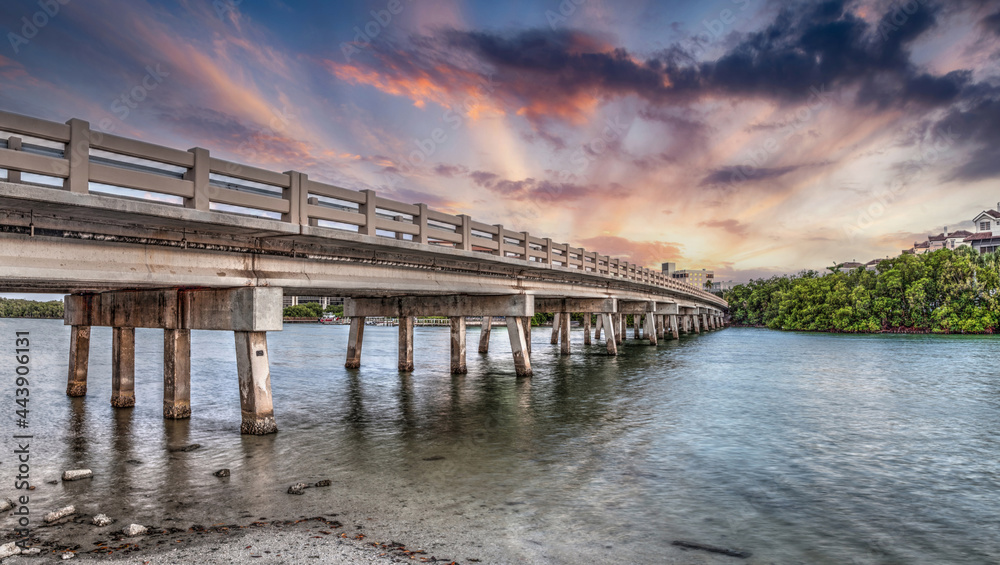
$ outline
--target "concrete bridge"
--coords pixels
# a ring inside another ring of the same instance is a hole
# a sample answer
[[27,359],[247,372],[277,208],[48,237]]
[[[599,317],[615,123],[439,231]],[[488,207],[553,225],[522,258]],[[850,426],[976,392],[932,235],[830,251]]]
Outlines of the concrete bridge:
[[[0,111],[0,169],[6,170],[6,182],[0,182],[0,291],[67,293],[65,323],[72,326],[67,395],[86,395],[90,328],[103,325],[113,329],[113,406],[134,406],[134,327],[164,329],[164,417],[190,417],[190,329],[234,331],[244,433],[262,434],[276,431],[272,402],[266,332],[282,330],[282,294],[346,296],[345,315],[352,317],[346,367],[360,367],[365,317],[399,317],[399,371],[411,371],[414,363],[413,322],[415,316],[450,317],[452,373],[465,373],[467,315],[504,319],[518,376],[531,376],[530,318],[537,312],[556,313],[551,342],[569,355],[570,313],[585,313],[586,342],[604,337],[608,354],[615,355],[625,335],[627,315],[636,323],[634,336],[651,342],[723,327],[723,299],[635,264],[524,232],[385,198],[370,190],[355,191],[314,180],[298,171],[275,172],[215,158],[203,147],[184,151],[95,131],[87,122],[75,119],[63,124]],[[488,352],[491,322],[481,332],[480,351]]]

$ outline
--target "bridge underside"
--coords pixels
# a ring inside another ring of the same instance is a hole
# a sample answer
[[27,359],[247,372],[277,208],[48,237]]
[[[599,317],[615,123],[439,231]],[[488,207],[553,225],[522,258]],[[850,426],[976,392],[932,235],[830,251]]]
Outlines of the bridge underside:
[[439,314],[450,318],[452,373],[466,372],[466,316],[484,316],[479,351],[487,354],[494,315],[505,318],[517,376],[531,376],[531,317],[538,312],[556,313],[552,339],[563,354],[570,354],[570,315],[583,313],[586,345],[604,335],[607,352],[615,356],[626,335],[629,317],[635,325],[633,337],[651,343],[722,326],[723,301],[682,285],[658,284],[541,262],[266,219],[181,208],[148,202],[0,182],[0,292],[68,293],[65,323],[72,326],[67,395],[85,395],[91,326],[113,327],[113,406],[124,408],[134,405],[134,329],[139,326],[164,330],[164,417],[190,417],[190,329],[234,331],[237,353],[244,433],[269,433],[276,430],[272,408],[266,332],[280,330],[281,294],[349,297],[345,310],[352,317],[345,367],[359,368],[366,317],[385,316],[399,319],[399,371],[413,371],[413,317]]

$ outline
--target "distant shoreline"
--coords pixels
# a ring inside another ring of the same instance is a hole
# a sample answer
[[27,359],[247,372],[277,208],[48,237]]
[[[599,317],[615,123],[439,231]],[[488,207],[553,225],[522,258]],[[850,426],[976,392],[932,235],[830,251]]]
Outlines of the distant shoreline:
[[765,325],[748,325],[731,323],[726,327],[733,328],[743,328],[766,329],[774,331],[791,332],[838,334],[867,335],[901,334],[902,335],[996,335],[996,333],[989,330],[981,332],[957,332],[945,330],[935,330],[927,328],[894,328],[872,332],[862,331],[849,331],[832,329],[822,330],[770,328]]

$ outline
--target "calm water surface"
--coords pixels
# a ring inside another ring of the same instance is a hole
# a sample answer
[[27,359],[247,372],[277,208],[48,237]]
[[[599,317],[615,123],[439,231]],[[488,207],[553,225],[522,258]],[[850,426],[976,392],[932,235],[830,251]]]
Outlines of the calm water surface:
[[[13,333],[30,330],[33,350],[31,408],[36,512],[68,503],[151,524],[168,515],[182,521],[225,521],[242,513],[277,517],[289,502],[283,488],[296,481],[329,478],[358,491],[399,520],[427,520],[427,528],[458,520],[504,541],[521,559],[569,563],[570,545],[592,552],[590,560],[653,563],[678,538],[753,551],[752,563],[1000,563],[1000,376],[996,370],[1000,343],[992,337],[922,336],[838,336],[735,329],[648,346],[628,345],[617,359],[603,355],[603,343],[585,349],[580,331],[573,331],[574,352],[565,358],[548,341],[548,329],[534,331],[533,380],[515,378],[505,331],[494,331],[490,355],[475,354],[478,331],[469,331],[468,376],[448,375],[448,329],[416,328],[416,372],[402,377],[395,369],[396,328],[366,328],[362,369],[345,371],[346,326],[291,325],[268,335],[278,435],[241,438],[233,336],[223,332],[192,332],[192,420],[166,423],[162,418],[162,332],[137,330],[137,407],[115,411],[110,406],[110,329],[94,328],[87,399],[64,396],[69,332],[59,321],[0,320],[0,398],[13,399]],[[51,486],[42,483],[78,466],[94,469],[95,480]],[[6,401],[2,453],[9,454],[14,407]],[[11,455],[1,455],[2,496],[10,495]],[[205,446],[191,453],[169,453],[169,448],[193,443]],[[233,479],[219,482],[210,472],[231,467]]]

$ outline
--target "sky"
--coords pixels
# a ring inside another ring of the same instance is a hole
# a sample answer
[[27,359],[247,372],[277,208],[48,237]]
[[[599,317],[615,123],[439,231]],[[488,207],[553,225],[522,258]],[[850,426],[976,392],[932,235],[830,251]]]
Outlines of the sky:
[[895,255],[932,233],[967,228],[977,213],[1000,205],[1000,0],[814,1],[723,0],[712,2],[557,0],[489,2],[386,0],[351,2],[272,0],[5,0],[0,6],[5,42],[0,48],[0,109],[57,121],[80,117],[99,130],[184,149],[205,146],[216,156],[279,171],[300,170],[312,178],[450,212],[659,268],[660,262],[716,270],[716,281],[749,279]]

